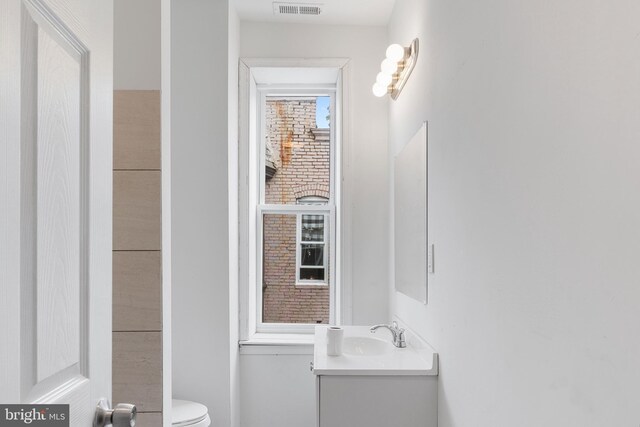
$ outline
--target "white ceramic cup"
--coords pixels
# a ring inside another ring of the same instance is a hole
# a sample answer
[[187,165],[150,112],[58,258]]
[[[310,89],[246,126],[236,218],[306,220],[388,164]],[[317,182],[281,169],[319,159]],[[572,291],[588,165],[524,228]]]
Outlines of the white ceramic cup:
[[327,356],[340,356],[342,353],[342,347],[343,341],[344,331],[342,327],[332,326],[327,327]]

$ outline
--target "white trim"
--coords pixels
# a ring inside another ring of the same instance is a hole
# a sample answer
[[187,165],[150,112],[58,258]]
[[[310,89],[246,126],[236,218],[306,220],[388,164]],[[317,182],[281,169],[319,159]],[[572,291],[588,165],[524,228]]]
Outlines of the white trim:
[[[260,132],[257,136],[257,140],[259,156],[259,172],[258,184],[260,196],[258,208],[257,225],[259,232],[256,236],[256,253],[257,279],[255,283],[256,291],[256,300],[249,300],[249,305],[254,304],[256,315],[256,332],[282,332],[311,333],[316,324],[272,324],[263,322],[263,293],[264,283],[263,270],[264,266],[263,253],[263,241],[264,231],[263,220],[265,214],[281,214],[291,212],[296,212],[296,224],[302,213],[315,214],[329,213],[331,219],[335,219],[335,197],[333,192],[335,179],[335,131],[331,129],[330,138],[330,169],[329,176],[330,191],[328,204],[323,207],[309,205],[273,205],[265,204],[266,172],[266,100],[273,96],[288,99],[297,99],[303,97],[329,96],[331,105],[335,105],[335,86],[333,91],[320,91],[313,85],[305,87],[297,85],[279,85],[279,89],[273,89],[267,86],[257,84],[260,102],[257,106],[258,111],[256,117],[259,121]],[[329,270],[330,276],[325,278],[329,283],[329,323],[336,324],[335,309],[337,302],[335,290],[339,288],[336,284],[336,276]],[[326,285],[325,281],[306,282],[300,280],[299,275],[300,256],[298,244],[296,242],[296,277],[294,286],[316,285]],[[337,236],[333,233],[329,241],[335,242]],[[325,257],[325,271],[328,260]],[[254,205],[250,199],[249,206]],[[330,255],[335,251],[330,250]]]
[[328,93],[335,93],[336,89],[335,85],[317,84],[256,84],[259,91],[276,91],[285,95],[289,94],[293,96],[300,97],[310,96],[308,97],[324,96]]
[[[257,84],[257,88],[260,102],[257,106],[258,112],[256,116],[259,131],[257,136],[259,170],[258,181],[257,183],[259,192],[259,198],[257,203],[265,203],[266,177],[266,146],[265,142],[266,132],[266,121],[265,117],[266,111],[266,98],[267,96],[265,92],[260,90],[259,86]],[[250,206],[254,203],[256,201],[250,201]],[[260,256],[260,252],[258,252],[258,256]]]
[[239,113],[238,180],[239,197],[238,198],[239,244],[238,248],[239,270],[239,324],[240,340],[245,339],[256,331],[250,329],[250,325],[255,323],[255,319],[251,319],[252,311],[248,310],[248,302],[251,298],[248,283],[252,281],[252,274],[250,266],[255,264],[250,260],[251,252],[248,247],[251,225],[255,223],[252,219],[248,208],[250,196],[249,190],[250,172],[249,142],[251,139],[252,123],[250,111],[251,111],[252,95],[256,93],[255,82],[251,76],[250,69],[243,61],[239,61],[239,104],[238,109]]
[[[3,74],[0,80],[0,116],[2,120],[0,127],[1,136],[0,149],[0,285],[0,340],[2,347],[0,354],[0,399],[4,402],[21,401],[22,374],[25,354],[21,352],[21,338],[19,333],[21,326],[21,241],[21,188],[24,184],[21,179],[21,121],[22,117],[20,105],[15,105],[14,100],[19,100],[21,96],[20,82],[22,70],[18,67],[3,67]],[[0,27],[0,53],[4,64],[20,63],[21,48],[20,11],[22,7],[19,2],[0,2],[0,14],[16,19],[6,19]]]
[[[340,215],[333,215],[335,250],[331,252],[330,274],[335,277],[330,280],[333,287],[340,277],[340,291],[336,292],[335,288],[331,289],[334,301],[330,318],[337,324],[350,324],[352,320],[351,246],[351,232],[352,214],[350,190],[352,179],[350,172],[351,148],[350,75],[350,60],[346,58],[244,58],[240,60],[239,73],[239,164],[239,175],[240,195],[239,199],[240,265],[240,337],[244,343],[250,338],[266,335],[257,333],[256,310],[250,308],[250,300],[256,301],[259,286],[254,286],[260,267],[256,261],[256,248],[249,245],[262,232],[258,228],[257,209],[250,208],[250,200],[257,198],[251,192],[251,182],[257,182],[259,178],[255,167],[252,172],[251,164],[259,161],[259,156],[251,154],[251,141],[255,141],[258,129],[256,124],[258,87],[251,73],[252,67],[333,67],[339,69],[332,111],[332,147],[340,147],[334,154],[334,164],[341,164],[341,178],[333,180],[331,192],[340,206]],[[277,335],[270,333],[263,340],[275,340]],[[291,212],[295,210],[288,207],[280,211]],[[279,85],[273,89],[286,90]],[[334,305],[340,308],[334,313]],[[335,132],[338,127],[341,131]],[[295,334],[289,337],[299,336]]]
[[324,67],[331,68],[344,68],[350,60],[347,58],[242,58],[240,61],[245,64],[248,68],[256,68],[260,67],[267,68],[302,68],[306,67],[313,68],[320,68]]
[[162,382],[163,397],[162,426],[171,426],[172,420],[172,344],[171,300],[172,296],[171,243],[171,0],[161,0],[161,139],[161,159],[162,249]]
[[239,344],[242,345],[314,345],[314,332],[309,333],[299,334],[268,333],[254,333],[251,338],[247,340],[241,340]]
[[290,323],[264,323],[259,320],[256,326],[256,332],[264,334],[291,335],[300,335],[304,334],[313,335],[316,324]]
[[336,110],[338,91],[338,85],[340,81],[341,72],[339,72],[336,84],[336,92],[330,97],[330,160],[330,202],[335,208],[336,206],[341,210],[334,210],[329,221],[330,229],[330,233],[325,239],[329,238],[329,246],[330,250],[329,255],[329,276],[330,296],[331,300],[330,307],[330,315],[331,323],[335,325],[340,325],[341,300],[337,290],[341,290],[346,283],[341,276],[336,273],[339,269],[338,263],[339,258],[336,257],[337,249],[341,243],[341,237],[335,224],[340,220],[343,207],[342,202],[336,190],[340,188],[337,183],[342,179],[341,173],[343,168],[337,169],[335,165],[339,165],[340,158],[338,154],[342,149],[341,142],[337,137],[336,127],[340,125],[336,123]]
[[340,292],[336,294],[336,306],[340,308],[335,317],[337,325],[353,325],[353,306],[352,297],[353,293],[352,266],[352,183],[354,179],[351,172],[352,153],[351,98],[350,86],[351,78],[351,65],[348,61],[342,67],[338,76],[334,122],[336,123],[335,129],[340,129],[340,132],[335,131],[336,146],[341,148],[336,153],[336,159],[341,168],[341,179],[335,182],[335,191],[336,197],[340,202],[341,215],[336,218],[336,233],[340,236],[340,240],[336,242],[336,249],[332,255],[341,261],[338,263],[332,260],[333,270],[341,280]]
[[289,341],[283,341],[279,343],[272,343],[268,344],[252,342],[240,342],[240,354],[243,355],[314,355],[314,348],[313,343],[293,343]]
[[291,214],[291,215],[299,213],[310,214],[333,214],[337,208],[333,205],[283,205],[265,204],[257,205],[258,212],[266,212],[272,214]]

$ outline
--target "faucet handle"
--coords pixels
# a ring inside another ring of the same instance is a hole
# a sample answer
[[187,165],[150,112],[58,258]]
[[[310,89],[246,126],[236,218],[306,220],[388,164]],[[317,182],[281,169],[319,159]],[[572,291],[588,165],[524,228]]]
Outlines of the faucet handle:
[[406,348],[405,330],[404,328],[400,328],[395,320],[394,322],[393,320],[392,324],[395,331],[394,335],[395,341],[395,345],[400,348]]

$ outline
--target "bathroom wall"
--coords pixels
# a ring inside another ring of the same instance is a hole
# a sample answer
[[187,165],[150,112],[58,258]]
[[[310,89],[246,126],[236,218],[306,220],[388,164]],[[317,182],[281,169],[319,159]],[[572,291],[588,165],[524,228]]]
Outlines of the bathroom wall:
[[[348,114],[352,124],[350,158],[344,166],[346,178],[352,181],[352,200],[350,206],[354,220],[352,225],[353,241],[352,258],[353,324],[373,324],[386,319],[388,315],[387,269],[389,217],[386,208],[388,201],[387,101],[371,98],[371,87],[386,49],[387,37],[385,27],[334,26],[256,23],[242,21],[240,27],[240,56],[250,58],[338,57],[351,59],[351,110]],[[309,370],[309,364],[312,360],[312,346],[299,349],[265,349],[261,351],[244,350],[240,358],[240,402],[242,410],[241,425],[245,427],[287,427],[310,426],[315,424],[314,376]]]
[[440,352],[439,425],[443,427],[546,426],[631,426],[640,423],[640,370],[636,369],[640,354],[638,311],[640,304],[640,194],[637,187],[640,180],[640,78],[640,3],[628,0],[612,2],[566,0],[559,2],[397,0],[389,30],[389,41],[407,44],[415,37],[421,38],[419,62],[398,101],[390,105],[389,148],[390,160],[410,138],[424,120],[429,120],[430,167],[429,232],[435,247],[435,274],[431,276],[427,306],[389,290],[392,315],[398,316],[427,339]]
[[139,410],[138,426],[156,427],[162,424],[163,410],[163,327],[161,201],[160,100],[160,3],[153,0],[116,0],[114,6],[114,104],[113,267],[113,403],[127,402],[135,404]]
[[229,28],[228,33],[228,109],[229,113],[228,122],[228,162],[229,234],[229,251],[230,255],[229,264],[229,317],[230,329],[229,340],[230,376],[230,426],[235,427],[240,425],[241,408],[240,403],[240,365],[238,341],[239,337],[239,315],[238,286],[239,258],[233,255],[238,254],[239,217],[238,208],[238,104],[239,100],[238,85],[238,76],[240,41],[240,21],[232,1],[230,1],[228,15]]
[[387,130],[387,107],[384,101],[370,98],[371,88],[386,48],[386,31],[384,27],[310,25],[243,22],[240,29],[240,56],[248,58],[351,58],[351,64],[351,121],[351,145],[348,149],[351,158],[345,159],[344,172],[345,178],[351,181],[351,200],[350,207],[354,220],[352,226],[352,276],[353,324],[367,324],[377,322],[387,313],[388,305],[386,290],[388,247],[388,213],[384,208],[388,200],[388,170],[386,138]]
[[214,426],[235,426],[238,422],[238,374],[237,229],[237,60],[238,23],[235,12],[227,1],[191,0],[174,0],[171,6],[171,119],[172,334],[173,397],[198,401],[208,406]]

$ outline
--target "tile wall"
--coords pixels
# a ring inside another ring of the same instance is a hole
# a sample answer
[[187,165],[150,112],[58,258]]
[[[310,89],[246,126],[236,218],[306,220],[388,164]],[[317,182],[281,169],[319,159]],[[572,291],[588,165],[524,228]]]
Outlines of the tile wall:
[[136,404],[139,413],[137,427],[158,426],[162,424],[162,312],[161,217],[160,104],[160,90],[115,90],[114,96],[113,244],[113,404],[124,402]]

